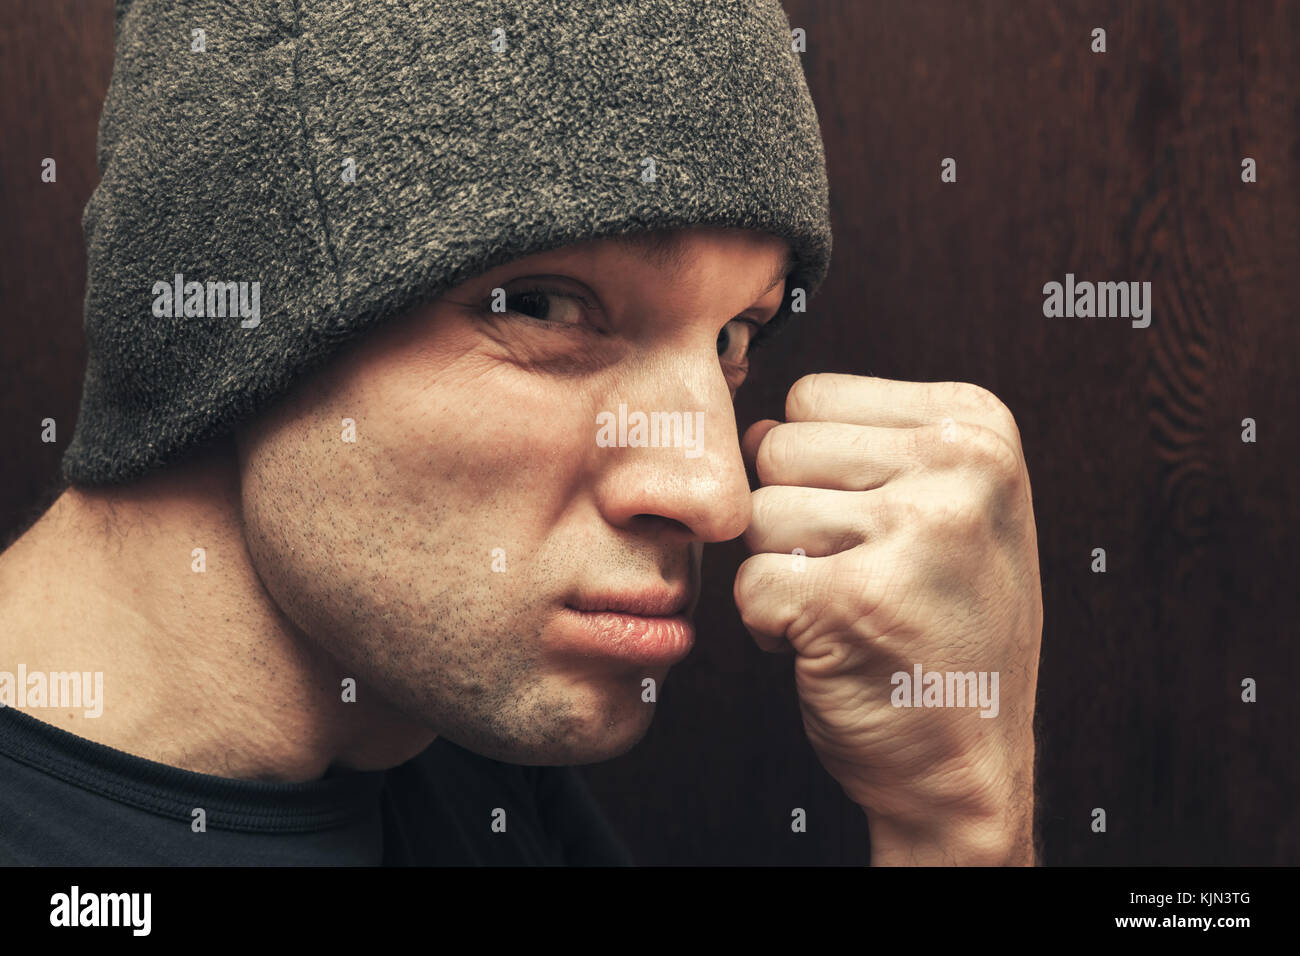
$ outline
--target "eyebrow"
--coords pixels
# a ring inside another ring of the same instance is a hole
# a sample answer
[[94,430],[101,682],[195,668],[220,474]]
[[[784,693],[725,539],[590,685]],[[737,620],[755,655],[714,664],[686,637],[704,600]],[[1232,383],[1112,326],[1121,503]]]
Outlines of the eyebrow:
[[785,279],[794,271],[798,264],[798,260],[792,249],[788,250],[783,260],[772,274],[766,287],[761,294],[764,294],[772,289],[780,282]]
[[[641,232],[614,236],[615,241],[634,251],[645,255],[659,267],[671,273],[677,273],[686,263],[685,246],[679,237],[671,232]],[[780,282],[788,277],[798,265],[798,258],[792,249],[787,248],[785,256],[768,278],[765,285],[759,293],[759,297],[769,292]]]

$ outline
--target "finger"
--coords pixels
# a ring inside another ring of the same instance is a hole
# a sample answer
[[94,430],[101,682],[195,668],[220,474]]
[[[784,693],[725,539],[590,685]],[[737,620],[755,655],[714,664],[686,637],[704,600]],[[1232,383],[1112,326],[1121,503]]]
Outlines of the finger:
[[803,377],[794,383],[787,396],[786,421],[829,421],[886,427],[913,427],[954,421],[978,424],[998,432],[1018,449],[1021,440],[1013,416],[1003,403],[989,391],[973,384],[958,382],[910,382],[836,373],[817,373]]
[[876,490],[909,474],[964,466],[971,461],[988,460],[1020,472],[1021,453],[999,433],[976,423],[950,422],[905,428],[852,425],[834,422],[784,422],[768,429],[757,452],[755,470],[761,486],[790,486],[856,492]]
[[789,485],[850,491],[862,491],[879,487],[908,469],[915,461],[914,449],[917,439],[906,429],[846,424],[837,422],[818,421],[810,422],[778,423],[765,431],[755,457],[755,468],[759,481],[765,485]]
[[819,585],[819,562],[830,560],[826,558],[804,558],[801,571],[789,555],[764,553],[754,555],[743,562],[738,570],[733,591],[733,596],[745,627],[760,648],[768,652],[779,652],[790,642],[790,628],[809,606]]
[[744,534],[745,544],[755,553],[769,552],[796,559],[800,554],[810,557],[828,556],[858,545],[873,538],[883,530],[871,502],[878,497],[868,493],[785,486],[770,486],[752,492],[753,517]]
[[746,467],[752,472],[756,472],[756,457],[764,437],[769,431],[780,423],[775,420],[766,419],[755,422],[745,432],[741,442],[742,454]]

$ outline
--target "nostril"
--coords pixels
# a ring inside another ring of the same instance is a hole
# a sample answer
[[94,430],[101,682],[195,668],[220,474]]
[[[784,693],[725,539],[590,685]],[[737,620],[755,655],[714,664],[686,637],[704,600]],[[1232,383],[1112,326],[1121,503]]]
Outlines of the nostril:
[[690,527],[680,520],[666,516],[647,513],[635,515],[634,520],[640,521],[644,518],[646,522],[653,523],[660,523],[665,524],[674,530],[679,530],[688,534],[692,533]]

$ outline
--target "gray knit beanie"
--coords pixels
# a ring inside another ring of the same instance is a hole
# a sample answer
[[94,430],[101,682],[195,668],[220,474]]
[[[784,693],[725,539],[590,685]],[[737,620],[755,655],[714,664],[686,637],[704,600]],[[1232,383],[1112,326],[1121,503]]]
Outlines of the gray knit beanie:
[[[826,175],[819,126],[785,14],[775,0],[117,0],[114,68],[99,128],[98,163],[102,177],[82,217],[89,258],[84,317],[89,359],[77,428],[63,459],[64,476],[75,485],[129,482],[248,419],[355,336],[477,274],[521,256],[599,236],[696,225],[734,226],[769,232],[789,240],[799,261],[786,287],[811,296],[827,273],[831,245]],[[789,292],[777,322],[790,314]]]

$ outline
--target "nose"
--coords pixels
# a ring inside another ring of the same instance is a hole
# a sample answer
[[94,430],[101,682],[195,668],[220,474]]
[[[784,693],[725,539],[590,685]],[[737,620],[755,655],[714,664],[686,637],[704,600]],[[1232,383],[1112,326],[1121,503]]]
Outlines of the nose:
[[650,362],[620,378],[619,388],[608,395],[596,421],[597,500],[605,519],[618,528],[639,528],[657,524],[685,540],[702,543],[729,541],[743,533],[751,519],[751,495],[738,438],[732,394],[714,353],[711,360],[674,360],[670,366]]

